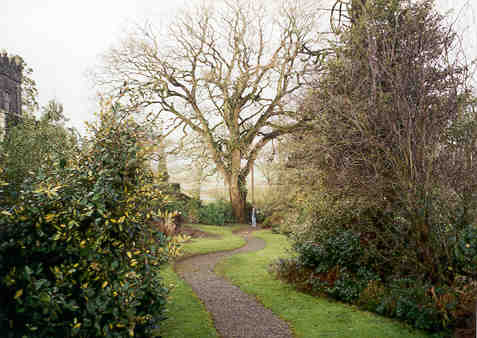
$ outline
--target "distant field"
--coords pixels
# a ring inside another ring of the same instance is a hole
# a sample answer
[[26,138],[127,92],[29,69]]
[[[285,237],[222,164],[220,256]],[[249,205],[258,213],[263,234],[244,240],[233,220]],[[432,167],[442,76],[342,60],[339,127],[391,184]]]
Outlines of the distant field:
[[[222,186],[216,187],[218,186],[207,186],[201,190],[201,200],[206,201],[204,202],[209,202],[217,200],[221,198],[227,200],[229,199],[228,195],[228,191]],[[255,194],[255,198],[259,198],[264,195],[268,191],[269,187],[268,185],[255,185],[255,189],[254,194]],[[192,197],[194,190],[188,187],[182,187],[181,185],[181,190],[188,195]],[[249,187],[249,192],[247,198],[249,201],[251,198],[251,193]]]

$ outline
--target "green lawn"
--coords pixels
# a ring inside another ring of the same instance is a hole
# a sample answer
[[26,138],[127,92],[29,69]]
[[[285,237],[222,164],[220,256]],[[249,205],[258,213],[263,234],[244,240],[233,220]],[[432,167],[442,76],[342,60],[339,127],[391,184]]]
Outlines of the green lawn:
[[204,306],[194,293],[190,287],[175,273],[170,264],[161,271],[166,286],[170,289],[167,306],[167,313],[168,319],[161,323],[161,328],[158,334],[165,338],[197,337],[212,338],[218,338],[218,336],[211,319],[210,315],[206,310]]
[[193,239],[188,243],[185,244],[182,250],[185,256],[195,255],[227,250],[231,250],[245,245],[245,240],[241,237],[233,234],[232,232],[248,226],[244,225],[235,225],[223,226],[201,225],[191,224],[186,226],[199,229],[206,232],[221,236],[216,238],[207,238]]
[[[229,257],[218,265],[216,270],[225,276],[244,291],[255,296],[266,306],[291,324],[297,337],[364,337],[428,337],[424,333],[412,331],[400,323],[366,312],[360,311],[353,307],[340,303],[318,298],[296,291],[292,286],[272,278],[267,271],[270,262],[277,258],[286,256],[289,244],[284,236],[273,234],[269,231],[259,231],[254,235],[267,241],[267,246],[264,250]],[[199,338],[218,337],[210,316],[203,305],[188,286],[174,272],[170,265],[161,269],[165,284],[171,289],[167,309],[169,318],[161,324],[160,334],[166,338],[194,337]],[[221,227],[201,225],[188,225],[204,231],[216,234],[221,238],[207,238],[195,239],[185,245],[183,250],[186,255],[192,255],[234,249],[244,245],[244,240],[239,236],[234,235],[232,231],[244,227],[240,225]]]
[[[218,337],[210,316],[201,302],[186,283],[173,271],[172,266],[169,265],[162,268],[161,272],[165,284],[170,290],[167,308],[167,313],[168,319],[161,323],[161,327],[157,334],[165,338],[201,338]],[[238,225],[221,227],[202,225],[188,225],[186,226],[197,228],[203,231],[216,234],[221,238],[208,238],[194,239],[184,245],[183,249],[184,255],[192,255],[227,250],[231,250],[243,246],[245,242],[242,237],[233,234],[232,231],[240,229],[244,225]]]
[[291,324],[297,337],[351,337],[356,338],[361,337],[365,338],[376,337],[428,337],[425,333],[409,329],[402,324],[370,313],[361,311],[351,306],[321,298],[314,297],[297,291],[291,286],[278,280],[272,279],[267,270],[270,262],[279,257],[286,257],[289,244],[285,236],[273,234],[269,231],[259,231],[254,235],[267,241],[267,247],[263,250],[253,253],[246,253],[229,257],[217,265],[216,270],[241,288],[244,292],[254,295],[267,307],[286,321]]

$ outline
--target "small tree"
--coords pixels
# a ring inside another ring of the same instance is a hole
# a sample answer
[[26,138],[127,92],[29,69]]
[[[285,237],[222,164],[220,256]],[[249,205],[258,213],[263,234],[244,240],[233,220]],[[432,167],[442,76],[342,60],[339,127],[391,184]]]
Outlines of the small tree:
[[21,87],[22,95],[21,93],[22,101],[22,113],[32,114],[36,112],[39,108],[38,99],[38,91],[35,80],[32,78],[33,70],[20,56],[20,61],[22,68],[22,80]]
[[64,126],[65,119],[63,113],[62,105],[54,101],[50,101],[49,105],[43,108],[43,113],[39,120],[27,113],[23,113],[22,123],[11,127],[8,133],[1,143],[1,147],[2,151],[0,157],[1,164],[4,169],[4,174],[9,184],[5,189],[11,197],[15,196],[20,190],[23,183],[28,177],[36,174],[38,169],[45,170],[49,167],[54,168],[54,161],[60,161],[63,166],[72,158],[74,153],[78,150],[78,135],[74,129],[69,129]]

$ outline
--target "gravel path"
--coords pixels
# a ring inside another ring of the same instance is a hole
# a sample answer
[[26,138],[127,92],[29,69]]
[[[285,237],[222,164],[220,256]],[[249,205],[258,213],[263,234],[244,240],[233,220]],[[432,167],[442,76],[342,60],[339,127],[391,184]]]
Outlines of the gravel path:
[[244,252],[258,251],[265,247],[265,241],[251,236],[250,232],[241,233],[248,243],[243,247],[232,251],[215,253],[197,256],[185,259],[176,263],[176,270],[192,288],[197,295],[204,303],[206,308],[212,315],[216,329],[221,337],[226,338],[289,338],[293,337],[287,324],[267,309],[254,298],[246,294],[226,280],[218,276],[213,272],[215,264],[225,257]]

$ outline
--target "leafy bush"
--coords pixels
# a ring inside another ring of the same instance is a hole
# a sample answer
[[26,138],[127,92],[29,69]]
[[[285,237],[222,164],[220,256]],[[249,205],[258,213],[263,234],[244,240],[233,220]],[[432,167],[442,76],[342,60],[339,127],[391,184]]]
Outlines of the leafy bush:
[[0,157],[4,172],[3,177],[9,184],[4,189],[3,197],[17,198],[22,185],[23,181],[36,172],[36,167],[41,167],[45,175],[49,167],[52,167],[54,161],[58,161],[64,166],[71,158],[78,145],[78,140],[74,130],[64,128],[61,123],[65,121],[61,117],[53,120],[44,116],[38,121],[33,116],[22,116],[22,123],[15,126],[11,126],[8,133],[1,142],[1,148]]
[[280,226],[284,223],[285,219],[285,216],[283,212],[274,212],[269,216],[265,218],[262,225],[267,228],[269,227],[273,229],[273,231],[277,232],[277,233],[281,232],[281,228]]
[[325,293],[337,299],[349,302],[351,302],[359,298],[360,294],[366,287],[369,281],[374,280],[379,280],[379,276],[376,273],[362,266],[363,251],[360,244],[360,237],[350,231],[342,232],[326,236],[322,235],[322,241],[317,243],[309,241],[303,242],[295,242],[294,247],[298,254],[299,262],[305,267],[312,270],[314,278],[310,280],[312,292]]
[[[388,316],[397,318],[410,324],[417,328],[435,331],[442,329],[445,319],[440,315],[436,302],[432,300],[431,286],[415,280],[409,279],[399,279],[389,283],[387,289],[387,293],[382,297],[380,302],[375,311]],[[449,303],[447,305],[455,308],[455,304]]]
[[457,233],[457,240],[455,244],[452,257],[454,265],[457,270],[461,272],[466,272],[471,275],[474,273],[477,265],[477,230],[476,226],[472,225],[466,225],[462,230]]
[[[278,276],[293,283],[302,289],[315,294],[325,294],[336,299],[358,305],[365,309],[402,320],[418,328],[435,331],[466,325],[465,318],[472,317],[477,297],[475,282],[471,276],[475,274],[477,255],[477,228],[472,225],[437,223],[431,225],[433,232],[430,236],[429,245],[437,250],[432,252],[440,263],[430,267],[409,263],[418,261],[420,252],[413,243],[412,228],[405,218],[394,213],[355,204],[352,210],[344,199],[337,203],[325,196],[317,205],[306,226],[291,234],[297,256],[292,260],[283,260],[274,265],[274,269]],[[441,279],[433,280],[424,272],[435,268],[434,276],[442,275]]]
[[338,272],[337,278],[333,285],[329,286],[326,286],[323,290],[331,296],[339,300],[351,303],[357,300],[360,296],[362,292],[367,286],[369,282],[374,281],[378,281],[379,277],[375,273],[368,269],[362,266],[356,273],[352,273],[347,270],[342,268]]
[[233,214],[233,210],[230,202],[221,199],[214,202],[207,204],[203,206],[199,209],[199,217],[200,223],[204,224],[217,225],[223,225],[227,223],[233,223],[235,220]]
[[265,214],[264,210],[257,208],[256,209],[256,220],[257,224],[263,224],[266,218],[266,214]]
[[152,174],[148,167],[145,131],[132,121],[119,120],[114,109],[101,112],[99,123],[91,126],[92,137],[84,141],[82,149],[76,149],[66,166],[54,155],[51,167],[41,167],[24,181],[20,195],[12,205],[3,204],[0,216],[0,293],[3,306],[0,310],[0,332],[8,332],[7,337],[73,337],[108,337],[147,336],[163,317],[166,289],[162,286],[158,273],[159,266],[167,260],[167,239],[148,225],[148,220],[153,216],[152,207],[165,199],[152,185]]
[[195,224],[200,222],[200,210],[203,206],[200,200],[195,198],[191,198],[187,200],[179,200],[171,201],[169,207],[178,212],[184,217],[186,223],[190,223]]
[[[412,269],[409,269],[409,276],[405,276],[402,269],[396,270],[384,268],[382,258],[373,257],[372,253],[384,254],[375,247],[370,250],[370,245],[375,239],[366,232],[357,233],[352,230],[335,231],[325,230],[317,231],[312,227],[313,235],[295,234],[294,248],[298,255],[293,260],[281,260],[272,266],[278,277],[293,283],[302,289],[315,294],[325,294],[336,299],[361,306],[365,309],[404,321],[419,329],[437,331],[467,324],[462,324],[465,320],[473,315],[477,293],[477,286],[473,280],[454,273],[455,270],[471,272],[475,267],[476,256],[474,252],[477,241],[475,226],[469,226],[457,233],[452,248],[452,261],[443,261],[454,279],[452,284],[434,283],[425,279],[425,276],[415,277]],[[404,257],[409,251],[396,247],[395,255]],[[386,276],[382,271],[395,271]],[[315,237],[314,241],[305,239]]]
[[301,260],[305,266],[314,268],[316,273],[320,273],[325,272],[337,266],[344,267],[352,271],[356,271],[360,265],[360,260],[362,253],[359,236],[350,231],[346,231],[328,236],[322,236],[322,241],[316,242],[307,241],[305,242],[295,242],[294,247],[298,253]]

